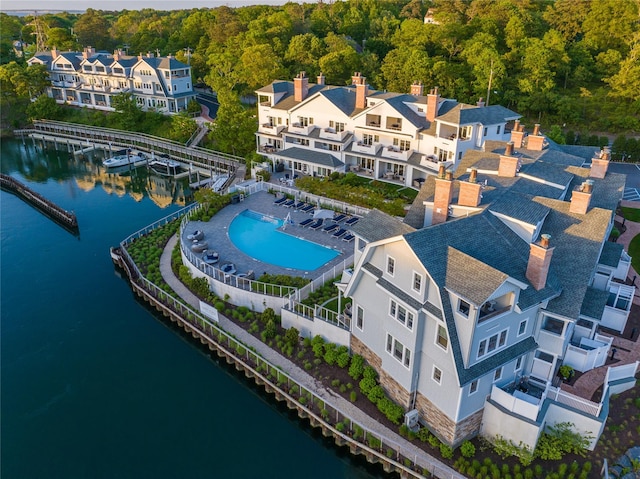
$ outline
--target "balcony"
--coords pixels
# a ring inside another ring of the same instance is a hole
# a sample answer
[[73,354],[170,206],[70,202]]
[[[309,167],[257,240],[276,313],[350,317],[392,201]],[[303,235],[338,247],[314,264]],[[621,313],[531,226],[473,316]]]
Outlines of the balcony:
[[523,379],[516,383],[512,383],[502,388],[493,385],[491,393],[491,400],[498,404],[508,411],[531,420],[536,421],[541,408],[547,396],[548,384],[533,378],[527,380]]
[[413,150],[401,150],[397,147],[393,146],[387,146],[382,150],[381,157],[387,158],[406,161],[413,152]]
[[336,132],[334,128],[324,128],[320,130],[319,138],[324,139],[335,141],[343,141],[348,133],[347,131]]
[[585,337],[580,338],[579,344],[569,344],[562,363],[568,365],[580,372],[585,372],[604,365],[610,348],[614,338],[596,334],[593,340]]
[[284,129],[284,125],[277,125],[267,122],[261,124],[259,130],[261,132],[273,135],[279,135],[282,130]]
[[52,81],[52,86],[54,86],[64,88],[76,88],[82,85],[80,82],[60,81]]
[[275,145],[269,144],[259,145],[259,151],[262,153],[267,153],[265,154],[274,153],[279,150],[274,146]]
[[303,135],[309,135],[311,131],[315,128],[315,125],[311,124],[312,125],[306,125],[306,126],[300,123],[293,123],[289,126],[288,130],[290,134],[291,133]]
[[565,343],[569,342],[567,337],[542,329],[541,329],[538,336],[537,341],[541,348],[555,355],[562,356],[564,352]]
[[440,166],[443,165],[446,167],[448,167],[454,163],[450,161],[441,161],[434,155],[423,155],[420,161],[420,166],[428,168],[435,171],[438,171]]
[[620,332],[624,330],[630,311],[632,302],[635,292],[635,287],[616,283],[612,283],[609,289],[609,297],[602,316],[600,326],[608,328]]
[[382,145],[377,143],[373,144],[367,144],[360,141],[352,143],[352,151],[355,152],[363,153],[371,155],[376,155]]

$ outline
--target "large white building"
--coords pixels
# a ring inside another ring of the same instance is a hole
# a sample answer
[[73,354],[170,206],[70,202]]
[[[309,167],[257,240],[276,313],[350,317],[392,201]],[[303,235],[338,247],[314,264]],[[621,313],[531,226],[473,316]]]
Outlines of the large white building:
[[366,78],[357,73],[352,77],[352,85],[342,87],[325,85],[323,75],[318,76],[316,84],[311,84],[303,71],[292,81],[277,81],[257,91],[259,125],[257,135],[257,151],[277,163],[283,163],[288,170],[321,177],[336,172],[352,171],[357,174],[409,186],[418,187],[443,164],[449,166],[458,163],[467,150],[481,148],[487,140],[506,140],[510,137],[508,127],[521,116],[499,105],[485,106],[481,100],[475,106],[440,97],[437,87],[424,96],[422,84],[415,83],[407,94],[371,90],[366,82]]
[[613,338],[602,333],[602,327],[623,332],[636,288],[625,283],[631,260],[619,244],[608,241],[625,182],[625,176],[608,172],[608,153],[577,147],[568,152],[546,140],[537,127],[528,137],[516,121],[510,142],[485,141],[483,150],[468,150],[454,172],[443,167],[438,175],[429,177],[403,221],[374,210],[351,228],[356,237],[354,271],[349,281],[341,285],[345,295],[353,299],[350,345],[353,352],[361,354],[375,368],[385,391],[408,411],[412,410],[443,442],[453,445],[480,433],[491,439],[499,436],[532,450],[545,426],[561,422],[571,422],[579,433],[594,437],[593,448],[605,425],[609,395],[634,386],[637,363],[611,370],[603,383],[603,397],[599,403],[575,395],[560,384],[558,369],[566,364],[583,373],[605,365]]
[[114,110],[111,103],[113,97],[121,93],[131,93],[141,109],[170,114],[186,110],[189,102],[195,98],[191,77],[191,67],[171,56],[161,57],[151,54],[136,56],[124,55],[120,50],[110,54],[88,47],[82,52],[60,52],[55,48],[48,52],[39,52],[27,61],[30,65],[41,64],[46,66],[49,72],[51,84],[47,89],[47,94],[59,103],[110,111]]

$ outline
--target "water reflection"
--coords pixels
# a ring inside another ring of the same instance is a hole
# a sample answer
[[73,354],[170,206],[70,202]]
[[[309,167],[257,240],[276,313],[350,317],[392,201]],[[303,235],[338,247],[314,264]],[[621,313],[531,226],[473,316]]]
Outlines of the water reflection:
[[74,181],[79,188],[87,192],[99,187],[110,195],[124,196],[129,195],[139,203],[146,196],[162,209],[174,203],[182,207],[193,200],[193,192],[189,186],[189,176],[180,175],[177,177],[161,175],[144,166],[136,168],[131,166],[126,166],[115,169],[107,169],[101,164],[108,152],[98,150],[78,155],[68,152],[65,145],[59,143],[57,151],[53,145],[43,150],[39,144],[35,145],[28,140],[24,143],[18,141],[2,140],[2,157],[1,172],[9,175],[17,173],[32,182],[45,183],[51,180],[57,182]]

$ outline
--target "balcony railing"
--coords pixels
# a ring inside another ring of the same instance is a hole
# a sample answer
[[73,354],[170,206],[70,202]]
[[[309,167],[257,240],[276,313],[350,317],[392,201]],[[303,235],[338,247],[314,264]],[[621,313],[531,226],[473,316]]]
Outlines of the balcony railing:
[[401,150],[400,148],[393,146],[386,146],[382,151],[382,157],[406,161],[413,152],[413,150]]
[[352,144],[352,151],[357,152],[373,155],[377,154],[382,145],[377,143],[371,144],[367,144],[363,142],[359,141]]

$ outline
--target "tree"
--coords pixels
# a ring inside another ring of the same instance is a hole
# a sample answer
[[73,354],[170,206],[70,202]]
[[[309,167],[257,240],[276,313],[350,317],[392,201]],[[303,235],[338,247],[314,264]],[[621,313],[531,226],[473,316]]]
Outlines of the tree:
[[112,41],[109,32],[109,20],[96,10],[89,8],[78,20],[74,26],[74,31],[77,36],[79,43],[84,46],[92,46],[98,49],[110,49],[112,45]]
[[198,127],[197,123],[194,119],[190,118],[187,112],[182,112],[179,114],[171,116],[171,139],[184,143],[189,140]]
[[594,50],[604,51],[610,48],[620,50],[626,53],[637,29],[637,24],[639,12],[639,6],[637,0],[598,0],[591,2],[591,7],[583,23],[583,30],[585,42]]
[[71,31],[65,28],[60,28],[50,28],[47,33],[48,39],[48,46],[51,48],[57,47],[58,49],[63,51],[67,50],[71,51],[77,49],[77,44],[71,35]]
[[136,126],[139,122],[142,116],[142,112],[137,105],[134,96],[130,93],[119,93],[119,94],[111,97],[111,106],[116,110],[120,126],[123,130],[136,131]]
[[30,120],[43,119],[48,119],[55,120],[60,118],[61,113],[61,109],[54,99],[49,97],[45,94],[42,94],[33,102],[28,105],[26,109],[26,114]]
[[17,17],[8,15],[4,12],[0,12],[0,64],[5,64],[16,59],[13,47],[13,42],[21,39],[21,35],[22,25]]
[[260,44],[245,48],[240,58],[241,77],[248,86],[249,91],[252,92],[261,87],[280,77],[285,73],[280,60],[280,56],[275,53],[269,44]]
[[611,89],[610,95],[616,98],[626,99],[630,102],[640,100],[640,33],[636,33],[633,45],[627,57],[619,63],[620,67],[618,73],[603,80],[610,85]]
[[243,108],[237,94],[228,90],[219,90],[218,95],[219,107],[216,118],[212,125],[210,136],[214,141],[217,149],[240,156],[244,156],[255,149],[255,133],[257,130],[257,123],[252,112]]
[[578,37],[582,32],[582,24],[587,17],[591,2],[591,0],[584,0],[578,2],[574,0],[555,0],[552,4],[548,5],[543,13],[543,19],[554,29],[560,32],[563,37],[566,41],[572,41]]
[[339,51],[333,51],[320,58],[319,63],[320,69],[326,77],[327,83],[337,85],[343,85],[348,83],[354,71],[358,71],[360,62],[357,53],[351,46]]

